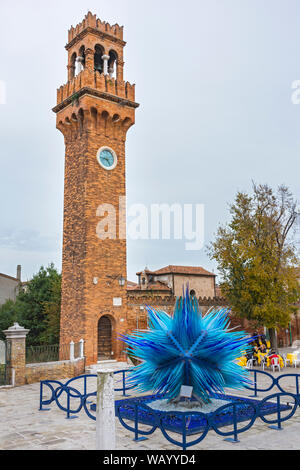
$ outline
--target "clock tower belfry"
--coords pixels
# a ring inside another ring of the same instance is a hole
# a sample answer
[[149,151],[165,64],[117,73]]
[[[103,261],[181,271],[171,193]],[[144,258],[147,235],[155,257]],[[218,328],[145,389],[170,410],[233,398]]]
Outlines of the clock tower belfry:
[[68,82],[57,90],[57,105],[52,109],[56,114],[56,126],[64,135],[65,147],[64,207],[60,338],[61,346],[84,339],[87,365],[101,359],[119,359],[123,348],[122,343],[116,339],[118,334],[127,330],[127,299],[126,292],[127,278],[126,259],[125,198],[126,194],[125,173],[125,144],[127,131],[134,124],[136,104],[135,99],[135,86],[123,80],[123,49],[126,44],[123,40],[123,27],[108,24],[89,12],[81,23],[69,30],[66,48],[68,55]]

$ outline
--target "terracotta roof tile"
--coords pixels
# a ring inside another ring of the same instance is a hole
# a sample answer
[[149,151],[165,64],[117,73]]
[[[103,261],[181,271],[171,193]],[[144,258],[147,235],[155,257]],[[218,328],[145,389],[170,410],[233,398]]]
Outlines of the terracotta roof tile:
[[147,269],[143,269],[145,270],[135,273],[138,275],[142,274],[144,272],[148,274],[155,274],[155,271],[151,271]]
[[164,291],[171,291],[171,288],[170,288],[164,283],[160,281],[155,281],[157,282],[149,283],[143,290],[139,284],[137,284],[134,286],[128,286],[127,284],[127,290],[140,291],[147,291],[151,290]]
[[182,266],[171,265],[167,266],[152,272],[152,273],[156,275],[165,274],[192,274],[199,275],[212,276],[216,276],[215,274],[210,272],[199,266]]

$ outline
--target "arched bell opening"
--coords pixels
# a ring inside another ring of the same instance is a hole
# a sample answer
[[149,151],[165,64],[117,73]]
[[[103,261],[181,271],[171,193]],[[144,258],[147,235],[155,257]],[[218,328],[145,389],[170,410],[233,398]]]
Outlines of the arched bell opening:
[[115,123],[119,122],[121,118],[120,119],[120,115],[116,113],[117,114],[114,114],[112,118],[112,122]]
[[102,56],[104,55],[104,50],[102,46],[98,44],[95,45],[94,60],[94,70],[100,73],[101,74],[103,73],[103,69],[104,69]]

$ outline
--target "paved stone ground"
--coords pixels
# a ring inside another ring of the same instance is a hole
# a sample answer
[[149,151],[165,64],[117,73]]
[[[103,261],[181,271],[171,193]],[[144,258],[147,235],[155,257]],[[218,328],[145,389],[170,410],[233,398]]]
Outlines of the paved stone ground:
[[[88,417],[82,409],[77,419],[66,419],[66,414],[53,404],[50,411],[39,411],[39,383],[10,389],[0,388],[0,450],[7,450],[72,450],[95,450],[95,422]],[[190,448],[190,450],[300,450],[300,409],[299,407],[294,416],[283,425],[283,431],[269,429],[267,424],[258,419],[251,429],[241,434],[239,443],[229,443],[224,441],[222,437],[217,435],[214,431],[210,431],[202,442]],[[147,440],[138,443],[134,442],[132,433],[124,429],[116,418],[117,440],[117,449],[124,450],[171,450],[178,449],[164,438],[160,430],[156,430],[154,434]],[[286,373],[294,373],[295,369],[288,368],[271,375],[277,376]],[[286,386],[291,392],[294,388],[292,382],[289,378]],[[95,382],[90,384],[89,390],[95,389]],[[259,398],[264,397],[261,392]],[[120,393],[115,395],[120,398]],[[278,390],[274,389],[274,393]]]

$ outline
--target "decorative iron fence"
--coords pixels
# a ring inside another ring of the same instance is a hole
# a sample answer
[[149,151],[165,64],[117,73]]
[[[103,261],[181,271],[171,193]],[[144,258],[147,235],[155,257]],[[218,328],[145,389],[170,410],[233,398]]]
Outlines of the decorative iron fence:
[[[253,369],[250,369],[249,372],[253,374],[253,387],[246,386],[247,389],[253,391],[254,393],[253,397],[257,397],[259,392],[268,392],[274,388],[274,386],[278,388],[281,393],[285,392],[283,383],[287,377],[295,377],[294,393],[299,396],[300,392],[300,374],[283,374],[277,377],[273,376],[267,372]],[[263,377],[263,376],[268,377],[269,383],[263,387],[258,384],[258,376]]]
[[[219,435],[232,442],[238,442],[238,436],[252,427],[258,418],[273,428],[282,430],[282,423],[290,419],[295,413],[300,404],[299,384],[300,374],[284,374],[275,378],[266,372],[253,370],[254,378],[253,387],[247,387],[257,396],[258,391],[267,392],[277,386],[280,392],[265,396],[262,400],[237,396],[216,394],[211,398],[227,399],[228,403],[208,414],[198,411],[191,410],[186,412],[153,410],[147,403],[164,397],[158,395],[134,397],[115,401],[115,413],[123,427],[132,432],[134,436],[134,441],[144,440],[158,428],[168,441],[184,450],[202,441],[206,436],[209,430],[213,430]],[[40,410],[50,410],[44,407],[54,403],[63,411],[67,413],[67,418],[72,419],[78,417],[78,413],[83,409],[92,420],[96,420],[96,405],[90,401],[96,398],[97,393],[95,389],[97,375],[91,374],[72,378],[65,383],[49,380],[40,382]],[[121,374],[120,382],[122,386],[114,389],[122,392],[123,396],[129,396],[125,393],[134,387],[126,386],[126,373],[131,370],[114,371],[115,375]],[[271,386],[257,387],[257,374],[263,374],[271,379]],[[285,389],[283,382],[288,377],[295,377],[294,392],[290,392],[291,384]],[[180,439],[170,436],[169,432],[180,434]],[[80,389],[75,381],[83,380]],[[51,396],[45,397],[45,388]],[[90,386],[95,388],[89,391]]]
[[6,364],[0,364],[0,386],[6,385]]
[[13,384],[12,383],[12,379],[11,360],[10,362],[11,356],[11,343],[8,341],[0,341],[0,386],[9,385]]
[[[124,428],[132,432],[134,436],[134,441],[144,440],[158,429],[168,441],[184,450],[201,442],[210,430],[223,437],[229,442],[239,442],[238,436],[252,427],[258,418],[277,430],[282,429],[282,423],[292,417],[300,403],[300,397],[291,393],[276,393],[259,400],[216,394],[213,398],[223,399],[229,402],[208,414],[198,411],[189,411],[185,412],[173,411],[164,412],[155,410],[142,401],[156,400],[158,396],[116,401],[115,406],[116,415]],[[178,433],[181,439],[177,439],[168,433]],[[128,421],[132,422],[131,426]]]
[[6,379],[5,381],[6,373],[6,346],[4,341],[0,341],[0,386],[3,385],[5,385]]
[[[97,374],[86,374],[69,379],[65,384],[57,380],[45,380],[40,382],[40,401],[39,410],[45,410],[44,406],[47,406],[54,403],[61,409],[67,413],[67,418],[69,418],[84,408],[89,417],[95,419],[86,406],[91,403],[89,398],[96,397],[95,389]],[[131,370],[129,369],[116,371],[114,373],[115,376],[121,375],[121,378],[117,377],[116,380],[117,388],[113,389],[117,392],[121,391],[124,397],[129,397],[126,392],[132,389],[134,387],[126,385],[126,374]],[[71,408],[71,398],[79,399],[79,403],[75,409]],[[79,387],[75,388],[74,382],[78,382],[81,381],[81,388],[79,391]],[[49,392],[50,390],[50,397],[45,398],[45,389]],[[92,391],[88,390],[92,387]]]
[[41,345],[39,346],[30,346],[26,348],[26,363],[34,363],[47,362],[58,361],[59,359],[59,345]]
[[[59,345],[58,343],[54,345],[48,345],[30,346],[26,348],[26,362],[27,364],[48,362],[52,362],[70,359],[70,344]],[[80,342],[74,344],[74,358],[80,357]]]

